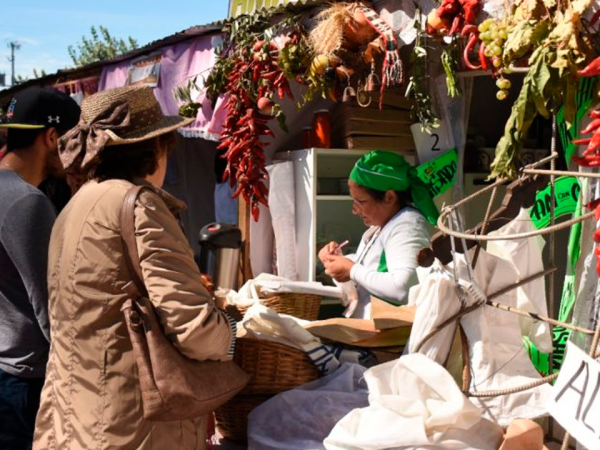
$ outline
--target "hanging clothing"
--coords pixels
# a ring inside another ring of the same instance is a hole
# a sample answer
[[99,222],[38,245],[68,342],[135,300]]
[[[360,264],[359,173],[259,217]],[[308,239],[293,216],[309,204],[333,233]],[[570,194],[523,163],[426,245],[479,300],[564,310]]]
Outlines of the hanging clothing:
[[393,304],[400,305],[407,303],[409,289],[419,282],[415,271],[418,265],[417,256],[420,250],[430,246],[429,234],[427,222],[423,215],[411,207],[406,207],[399,211],[383,228],[371,227],[363,235],[356,254],[347,255],[355,264],[350,271],[350,277],[356,288],[358,296],[354,311],[348,315],[352,317],[370,319],[370,296],[374,295]]
[[[187,138],[201,138],[217,142],[227,110],[224,97],[220,97],[213,110],[210,100],[205,101],[206,94],[203,89],[203,80],[215,62],[217,56],[215,50],[222,42],[222,33],[212,33],[179,43],[163,47],[159,50],[162,54],[159,80],[154,92],[163,112],[167,115],[177,115],[181,103],[174,99],[172,93],[176,87],[184,85],[194,78],[199,91],[192,91],[193,99],[202,105],[194,122],[187,126],[177,131]],[[132,58],[102,68],[99,85],[101,91],[126,85],[129,71],[132,64]]]

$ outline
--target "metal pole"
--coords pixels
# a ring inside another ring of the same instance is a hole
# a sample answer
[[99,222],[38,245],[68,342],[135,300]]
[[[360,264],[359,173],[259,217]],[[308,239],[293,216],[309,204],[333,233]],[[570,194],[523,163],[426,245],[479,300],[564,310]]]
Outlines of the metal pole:
[[9,43],[9,45],[11,49],[11,56],[9,59],[11,63],[11,86],[13,86],[16,84],[15,71],[15,50],[19,50],[20,49],[20,45],[17,41],[13,41]]

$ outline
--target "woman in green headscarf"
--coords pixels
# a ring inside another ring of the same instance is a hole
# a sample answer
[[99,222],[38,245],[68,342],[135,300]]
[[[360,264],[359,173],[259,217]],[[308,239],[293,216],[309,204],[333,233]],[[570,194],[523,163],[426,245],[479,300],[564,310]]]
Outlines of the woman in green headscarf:
[[435,224],[439,214],[426,186],[418,177],[415,168],[409,164],[398,154],[382,151],[372,151],[357,161],[350,175],[348,183],[353,202],[352,212],[360,217],[369,228],[363,235],[356,254],[343,256],[337,242],[331,242],[321,249],[319,256],[327,272],[337,283],[354,282],[357,294],[344,314],[348,317],[370,318],[370,295],[375,296],[396,305],[407,304],[409,288],[418,282],[416,274],[417,256],[420,250],[430,246],[428,224]]

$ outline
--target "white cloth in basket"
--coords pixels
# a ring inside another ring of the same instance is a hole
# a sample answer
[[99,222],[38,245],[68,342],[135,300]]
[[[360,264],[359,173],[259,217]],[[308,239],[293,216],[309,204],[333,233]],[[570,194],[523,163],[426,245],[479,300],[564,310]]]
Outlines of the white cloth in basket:
[[243,336],[280,343],[304,351],[317,367],[322,374],[329,374],[338,368],[341,363],[360,363],[367,359],[368,355],[364,352],[344,349],[338,346],[324,344],[315,336],[302,327],[309,322],[289,315],[279,314],[259,303],[255,303],[248,310],[238,328],[238,338]]
[[268,294],[289,293],[311,294],[340,299],[342,300],[344,296],[341,288],[330,286],[326,286],[319,282],[299,282],[269,274],[263,273],[253,279],[249,280],[242,286],[238,292],[231,290],[225,294],[228,303],[234,305],[246,307],[259,302],[259,292]]

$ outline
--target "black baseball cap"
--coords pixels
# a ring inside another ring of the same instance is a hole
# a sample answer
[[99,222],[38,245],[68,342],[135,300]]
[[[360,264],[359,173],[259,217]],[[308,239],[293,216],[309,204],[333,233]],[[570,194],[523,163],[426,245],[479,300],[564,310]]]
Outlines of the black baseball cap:
[[0,120],[0,128],[17,129],[40,129],[53,127],[59,130],[64,131],[71,129],[79,122],[80,107],[69,95],[50,88],[31,87],[17,93],[8,104],[5,114]]

